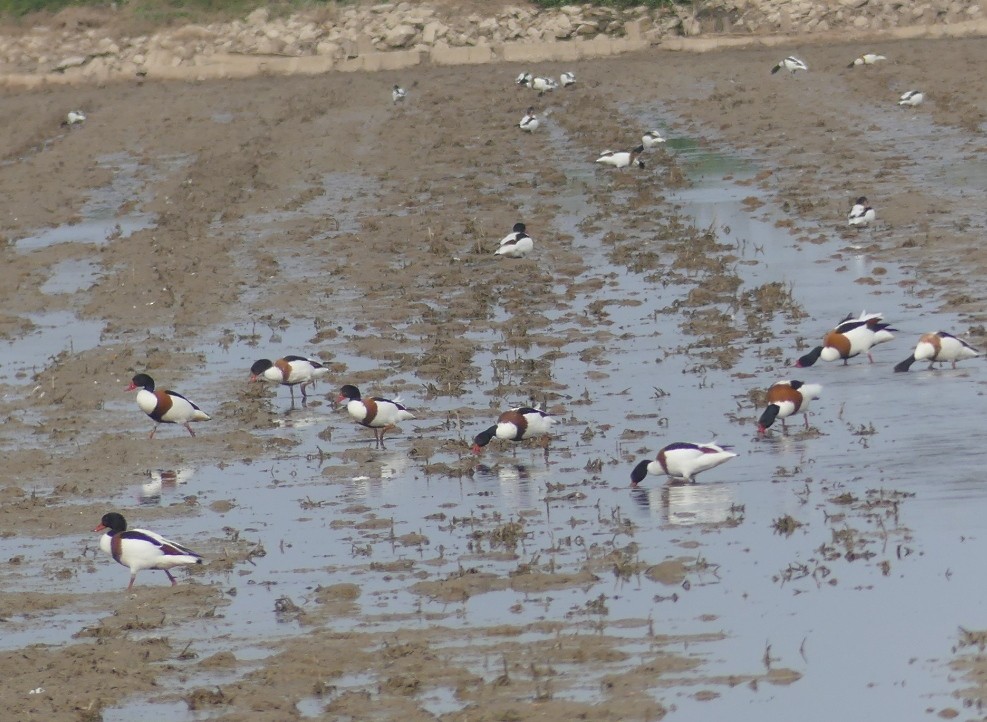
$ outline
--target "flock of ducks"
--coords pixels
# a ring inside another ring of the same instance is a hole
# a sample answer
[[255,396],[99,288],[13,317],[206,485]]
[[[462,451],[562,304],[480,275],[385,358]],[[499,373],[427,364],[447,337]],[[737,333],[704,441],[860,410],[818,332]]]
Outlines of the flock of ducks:
[[[781,70],[787,70],[793,75],[800,71],[809,71],[806,63],[796,56],[788,56],[772,67],[771,73],[775,74]],[[920,105],[924,102],[924,94],[918,90],[909,90],[899,96],[898,105],[914,107]],[[848,63],[848,68],[867,65],[872,65],[888,60],[885,56],[874,53],[866,53]]]
[[[94,531],[104,531],[99,548],[131,571],[128,590],[133,587],[138,571],[154,568],[165,572],[173,586],[177,583],[170,570],[176,566],[202,564],[202,556],[180,544],[144,529],[129,529],[123,515],[113,512],[104,515]],[[871,348],[894,338],[895,329],[883,320],[883,314],[862,312],[859,317],[847,316],[823,337],[823,343],[799,358],[794,365],[804,369],[820,361],[844,361],[864,353],[872,364]],[[687,483],[695,481],[696,476],[736,457],[730,446],[710,443],[673,442],[660,449],[655,458],[642,460],[631,470],[631,488],[637,488],[648,474],[665,475],[674,482]],[[194,437],[191,424],[212,418],[193,402],[176,391],[158,389],[148,373],[135,374],[127,390],[136,392],[137,406],[155,422],[149,437],[153,438],[160,424],[180,424]],[[384,435],[403,421],[417,418],[399,399],[364,397],[355,385],[343,385],[336,400],[355,422],[373,431],[377,447],[384,447]],[[504,411],[493,425],[474,436],[471,452],[478,455],[494,438],[514,443],[540,436],[546,449],[556,417],[538,408],[521,406]],[[761,436],[777,421],[802,413],[805,427],[809,427],[808,412],[811,402],[821,397],[823,386],[793,379],[778,381],[767,390],[764,409],[758,419],[757,432]],[[274,360],[260,359],[250,367],[250,380],[288,386],[294,404],[294,387],[298,385],[303,404],[307,399],[307,387],[328,375],[328,369],[319,362],[296,354]],[[979,356],[980,352],[958,337],[942,331],[922,335],[913,353],[894,367],[894,372],[907,372],[915,362],[952,363]],[[603,151],[595,162],[621,169],[631,166],[645,167],[640,153],[666,142],[658,130],[649,130],[642,136],[641,143],[628,151]],[[499,244],[494,254],[511,258],[523,258],[535,247],[524,223],[518,222]],[[542,94],[576,84],[574,73],[563,73],[558,80],[525,72],[515,81]],[[849,226],[865,226],[875,221],[876,213],[863,195],[856,200],[848,214]],[[791,55],[773,66],[772,74],[784,69],[792,73],[809,70],[805,62]],[[527,133],[537,130],[540,121],[531,106],[518,126]],[[867,53],[853,60],[848,67],[874,64],[887,59],[882,55]],[[922,92],[912,90],[902,95],[898,104],[916,106],[924,100]],[[405,102],[408,93],[396,83],[391,90],[393,104]],[[68,126],[86,121],[82,111],[71,111],[65,120]]]

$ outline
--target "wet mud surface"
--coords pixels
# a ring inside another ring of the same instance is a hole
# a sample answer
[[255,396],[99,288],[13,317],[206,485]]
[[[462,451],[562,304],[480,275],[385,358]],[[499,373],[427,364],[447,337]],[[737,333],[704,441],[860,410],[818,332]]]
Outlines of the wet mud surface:
[[[0,591],[2,702],[20,719],[649,720],[732,715],[738,706],[763,719],[831,719],[834,713],[895,718],[977,716],[976,631],[982,628],[983,455],[978,441],[983,359],[894,375],[922,333],[944,329],[984,346],[984,202],[982,42],[903,42],[811,48],[806,75],[769,74],[783,52],[654,53],[529,70],[577,73],[577,86],[541,96],[515,85],[516,65],[191,84],[152,83],[7,94],[0,125],[4,309],[0,315],[0,435],[6,467],[0,484]],[[190,546],[208,559],[170,587],[162,571],[143,571],[127,594],[128,571],[100,552],[93,528],[108,510]],[[900,332],[867,357],[795,370],[791,364],[848,313],[879,310]],[[670,441],[730,443],[739,457],[683,486],[652,476],[631,490],[630,469]],[[179,426],[153,427],[124,389],[138,371],[191,398],[213,417],[192,438]],[[404,401],[418,417],[388,435],[385,449],[335,405],[340,385]],[[471,438],[516,404],[537,404],[559,417],[549,445],[493,443],[476,457]],[[282,388],[247,382],[252,362],[293,353],[320,359],[331,371],[301,406]],[[804,428],[800,415],[758,437],[756,423],[768,386],[788,377],[825,386]],[[612,170],[593,163],[602,149],[631,147],[656,126],[669,142],[645,153],[645,169]],[[498,240],[520,219],[536,242],[525,259],[494,258]],[[873,228],[847,229],[850,200],[864,193],[878,210]],[[910,87],[928,88],[924,106],[900,109],[895,99]],[[887,65],[845,68],[864,49],[888,55]],[[60,127],[63,112],[81,106],[89,116],[83,126]],[[532,104],[543,124],[529,135],[516,124]],[[394,82],[409,89],[406,103],[390,102]]]

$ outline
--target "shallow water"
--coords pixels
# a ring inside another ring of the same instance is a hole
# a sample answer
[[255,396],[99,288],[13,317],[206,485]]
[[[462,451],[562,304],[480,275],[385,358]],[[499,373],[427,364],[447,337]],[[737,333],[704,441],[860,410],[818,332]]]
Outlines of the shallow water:
[[[194,493],[204,509],[215,501],[234,501],[231,511],[172,521],[157,530],[196,547],[222,548],[216,530],[227,525],[268,552],[215,583],[238,589],[221,615],[172,631],[172,637],[193,640],[199,659],[222,649],[256,660],[258,646],[306,631],[302,625],[274,614],[275,601],[286,596],[305,609],[316,586],[346,581],[360,584],[359,615],[333,619],[333,630],[516,625],[583,614],[623,641],[632,661],[580,670],[581,680],[557,694],[587,701],[605,700],[599,677],[636,665],[650,644],[640,626],[619,627],[619,620],[651,620],[656,634],[724,633],[725,638],[673,650],[703,661],[682,685],[654,689],[676,718],[756,716],[765,720],[830,719],[839,715],[910,719],[920,710],[949,706],[952,687],[945,666],[959,626],[983,627],[979,563],[986,504],[972,419],[982,409],[982,360],[952,370],[891,373],[922,331],[959,328],[955,316],[910,318],[904,271],[882,262],[879,286],[857,284],[878,266],[827,228],[808,229],[826,242],[795,241],[770,207],[749,213],[742,199],[761,193],[721,177],[742,178],[758,169],[756,160],[682,140],[669,146],[692,168],[696,184],[672,199],[699,228],[713,227],[734,255],[743,290],[779,280],[810,316],[793,325],[781,312],[769,320],[775,338],[763,346],[781,346],[788,361],[797,356],[796,338],[813,346],[846,312],[883,311],[900,331],[897,340],[874,349],[875,365],[862,358],[795,371],[752,343],[732,369],[720,370],[680,350],[693,340],[681,332],[679,314],[658,314],[689,291],[612,265],[599,238],[578,231],[581,221],[599,211],[585,193],[608,174],[574,162],[561,230],[576,236],[590,267],[583,278],[603,277],[606,297],[643,302],[609,305],[600,326],[613,333],[602,361],[582,361],[578,351],[601,343],[587,337],[565,347],[566,355],[551,363],[552,377],[569,388],[566,413],[547,455],[537,448],[489,449],[472,479],[426,475],[423,460],[408,456],[418,427],[442,416],[441,401],[373,454],[372,474],[348,464],[342,450],[372,446],[370,435],[324,402],[291,412],[282,424],[261,434],[290,436],[300,443],[286,458],[156,472],[107,502],[124,507],[177,501]],[[537,594],[499,590],[451,604],[412,593],[410,575],[380,573],[369,565],[403,561],[440,579],[466,564],[504,576],[537,554],[554,559],[559,570],[577,570],[589,559],[633,542],[649,565],[680,556],[703,561],[682,587],[600,573],[596,584]],[[713,437],[734,445],[738,458],[703,475],[695,486],[667,486],[662,478],[647,477],[642,490],[628,489],[630,466],[670,441],[705,441]],[[809,419],[819,435],[800,433],[800,417],[758,439],[747,391],[793,377],[826,386]],[[241,375],[268,345],[304,350],[318,330],[308,323],[273,328],[260,346],[246,340],[255,324],[244,318],[223,326],[235,330],[232,343],[205,346],[209,373],[223,379]],[[501,561],[468,552],[470,526],[451,523],[450,517],[517,520],[523,511],[527,534],[514,561]],[[43,570],[21,578],[25,589],[99,592],[126,579],[123,569],[99,556],[93,570],[66,581]],[[105,719],[209,719],[172,702],[136,699],[105,713]],[[804,676],[794,684],[747,686],[708,682],[713,675],[761,675],[767,665],[792,668]],[[0,559],[19,554],[38,561],[78,540],[0,540]],[[510,350],[493,331],[474,363],[486,374],[498,360],[537,356],[547,349]],[[840,493],[879,499],[878,489],[916,495],[900,500],[896,519],[877,503],[870,509],[833,502]],[[581,295],[553,317],[553,334],[577,330],[595,296]],[[459,708],[450,689],[424,691],[422,705],[437,715]],[[71,619],[34,630],[36,642],[68,643],[75,628]],[[853,550],[876,556],[849,560],[836,536],[847,527],[863,531]],[[342,347],[337,358],[352,372],[377,366]],[[481,384],[455,404],[485,407],[491,403]],[[776,532],[773,522],[787,514],[804,524],[787,537]],[[550,499],[547,482],[584,493],[585,499]],[[473,671],[489,676],[482,648],[462,657]],[[336,680],[338,688],[373,688],[377,677]],[[586,604],[603,594],[608,614],[586,614]],[[298,707],[304,716],[318,716],[323,700],[306,700]],[[326,426],[333,427],[330,457],[318,455]],[[271,389],[276,409],[288,409],[287,391]],[[144,571],[137,583],[160,585],[163,574]],[[406,546],[398,540],[413,532],[428,538]],[[709,688],[719,696],[700,702],[695,693]],[[453,455],[440,453],[429,461],[455,463]],[[557,127],[554,142],[567,142]],[[478,429],[457,432],[466,440]]]

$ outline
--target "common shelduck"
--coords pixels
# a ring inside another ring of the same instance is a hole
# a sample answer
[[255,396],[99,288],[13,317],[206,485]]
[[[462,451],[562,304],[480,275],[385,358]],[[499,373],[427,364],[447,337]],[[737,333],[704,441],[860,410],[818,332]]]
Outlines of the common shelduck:
[[638,156],[644,151],[644,146],[640,145],[629,151],[619,151],[605,150],[601,152],[600,157],[594,162],[612,166],[620,170],[633,164],[640,168],[645,168],[644,161]]
[[771,70],[772,75],[782,69],[787,70],[794,75],[798,71],[807,71],[808,69],[807,65],[801,60],[794,56],[788,56],[774,66]]
[[810,367],[820,359],[824,361],[843,360],[845,366],[849,358],[865,353],[872,364],[873,360],[870,350],[873,346],[894,339],[893,332],[898,330],[883,322],[883,313],[869,314],[864,312],[855,320],[850,313],[837,327],[826,334],[822,345],[816,347],[811,351],[798,359],[795,365],[799,367]]
[[392,102],[396,104],[405,100],[407,96],[407,93],[405,89],[396,84],[392,87]]
[[[208,421],[211,417],[203,411],[195,404],[179,393],[167,390],[155,390],[155,383],[149,375],[141,373],[134,376],[131,383],[126,390],[131,391],[138,390],[136,400],[139,408],[157,423],[174,423],[183,424],[192,437],[196,436],[190,425],[191,422]],[[153,438],[158,428],[156,424],[148,438]]]
[[539,120],[534,111],[534,107],[529,107],[519,124],[520,129],[524,131],[532,132],[539,127]]
[[511,232],[501,240],[498,248],[494,254],[513,258],[522,258],[533,250],[533,240],[526,232],[526,227],[524,223],[518,222],[513,227]]
[[573,86],[576,82],[576,77],[574,73],[569,71],[561,73],[559,81],[562,88]]
[[876,218],[876,211],[869,205],[866,197],[860,196],[855,202],[848,213],[848,224],[851,226],[865,226],[873,222]]
[[72,110],[67,113],[64,124],[69,126],[84,123],[87,119],[87,118],[84,112],[80,110]]
[[100,539],[100,549],[122,565],[129,567],[131,574],[127,591],[133,587],[137,573],[145,569],[155,569],[164,571],[174,587],[178,582],[168,569],[178,566],[203,563],[203,558],[197,553],[154,532],[141,529],[128,529],[124,518],[120,513],[113,512],[103,515],[100,523],[93,531],[107,531]]
[[728,449],[733,447],[719,445],[713,442],[701,444],[686,442],[675,442],[664,447],[659,451],[655,460],[643,460],[634,467],[631,474],[631,487],[635,489],[648,473],[655,474],[665,474],[673,480],[680,480],[688,483],[694,481],[694,477],[701,472],[711,469],[722,464],[737,455]]
[[342,387],[337,402],[346,401],[346,409],[350,416],[360,424],[373,430],[378,447],[384,447],[384,435],[386,431],[395,428],[400,421],[417,418],[397,399],[391,400],[379,397],[362,398],[359,389],[352,385],[347,384]]
[[294,400],[293,391],[294,385],[299,385],[303,400],[307,398],[306,387],[328,374],[328,369],[318,362],[301,356],[289,355],[274,361],[267,359],[260,359],[251,366],[251,381],[266,381],[288,386],[291,394],[292,403]]
[[922,104],[924,101],[924,95],[921,91],[913,90],[909,90],[902,94],[899,99],[898,104],[900,106],[909,106],[913,107]]
[[554,416],[540,409],[522,406],[503,412],[498,418],[496,424],[475,435],[472,450],[473,454],[479,454],[486,445],[495,437],[503,440],[518,441],[538,435],[544,436],[546,443],[552,426],[557,421]]
[[822,386],[817,384],[806,384],[797,380],[777,382],[770,387],[767,393],[767,407],[758,420],[758,433],[762,434],[773,424],[776,419],[781,419],[784,427],[784,419],[797,413],[803,413],[805,421],[805,428],[809,427],[807,413],[811,401],[820,397],[822,390]]
[[931,370],[935,362],[952,362],[952,368],[956,369],[956,362],[979,356],[980,352],[962,340],[948,333],[940,331],[935,333],[927,333],[922,335],[912,355],[893,367],[896,372],[907,372],[912,364],[918,361],[929,361],[929,369]]
[[665,138],[661,135],[660,131],[654,129],[646,132],[642,137],[642,146],[645,148],[651,148],[666,142]]
[[873,53],[866,53],[850,62],[847,67],[852,68],[856,66],[869,65],[877,63],[886,60],[885,56]]

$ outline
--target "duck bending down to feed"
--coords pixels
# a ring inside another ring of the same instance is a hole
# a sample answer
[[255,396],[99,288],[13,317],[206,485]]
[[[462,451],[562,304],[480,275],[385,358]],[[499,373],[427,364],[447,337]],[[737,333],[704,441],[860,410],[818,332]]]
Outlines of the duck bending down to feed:
[[392,87],[392,102],[396,104],[404,101],[407,97],[407,91],[403,88],[396,84]]
[[522,406],[511,409],[500,414],[495,425],[489,427],[475,436],[472,451],[476,455],[482,452],[483,447],[487,446],[493,438],[516,442],[538,435],[543,435],[546,446],[552,425],[557,422],[555,417],[540,409]]
[[203,560],[201,555],[182,545],[167,539],[154,532],[141,529],[127,529],[125,518],[119,513],[111,512],[103,515],[100,523],[93,531],[97,532],[106,531],[99,541],[101,550],[122,565],[129,567],[131,574],[127,590],[132,589],[138,572],[147,569],[163,570],[174,587],[178,582],[169,570],[174,567],[184,565],[202,564]]
[[645,148],[642,144],[628,151],[620,151],[604,150],[594,162],[622,169],[631,165],[635,165],[640,168],[644,168],[646,163],[639,157]]
[[[190,425],[191,422],[207,421],[212,418],[200,409],[196,404],[177,392],[166,390],[156,390],[154,381],[149,375],[141,373],[134,376],[131,383],[126,390],[131,391],[137,390],[136,400],[139,408],[157,423],[174,423],[183,424],[192,437],[196,436]],[[156,424],[148,438],[153,438],[158,428]]]
[[319,362],[297,355],[289,355],[274,361],[267,359],[260,359],[251,366],[251,381],[264,381],[288,386],[294,402],[293,388],[298,384],[303,400],[307,398],[306,387],[314,383],[319,379],[327,375],[329,370]]
[[885,56],[873,53],[865,53],[849,63],[847,67],[852,68],[856,66],[867,65],[871,65],[886,60]]
[[392,400],[379,397],[363,398],[358,388],[348,384],[342,387],[337,402],[346,402],[346,409],[350,416],[359,424],[371,429],[374,433],[377,446],[384,447],[384,434],[389,430],[395,428],[400,421],[417,418],[398,399]]
[[737,456],[731,450],[730,446],[717,444],[711,441],[707,443],[676,442],[663,447],[658,453],[655,460],[643,460],[634,467],[631,474],[631,487],[635,489],[648,474],[666,474],[672,481],[693,482],[696,475],[720,465]]
[[789,56],[780,61],[771,69],[771,73],[774,74],[783,69],[788,71],[793,75],[799,71],[807,71],[808,69],[807,65],[801,60],[794,56]]
[[824,361],[843,360],[846,366],[848,359],[865,352],[872,364],[873,360],[870,350],[873,346],[894,339],[893,332],[898,329],[890,328],[890,324],[883,322],[883,313],[868,314],[864,312],[857,318],[853,318],[851,313],[834,328],[826,334],[822,344],[798,359],[795,365],[799,367],[809,367],[816,363],[820,358]]
[[524,223],[518,222],[513,227],[511,232],[501,240],[498,248],[493,254],[513,258],[521,258],[525,256],[533,250],[533,240],[526,232],[526,227]]
[[776,419],[780,419],[784,428],[784,419],[797,413],[803,413],[806,429],[809,425],[807,414],[811,401],[820,397],[822,390],[822,386],[815,384],[806,384],[799,380],[779,381],[770,387],[767,393],[767,407],[758,420],[758,434],[764,434],[767,428],[773,424]]
[[915,361],[929,361],[929,367],[931,371],[935,362],[951,362],[954,370],[958,361],[978,357],[981,353],[961,339],[948,333],[940,331],[935,333],[927,333],[922,335],[913,353],[907,358],[894,367],[895,372],[907,372]]

